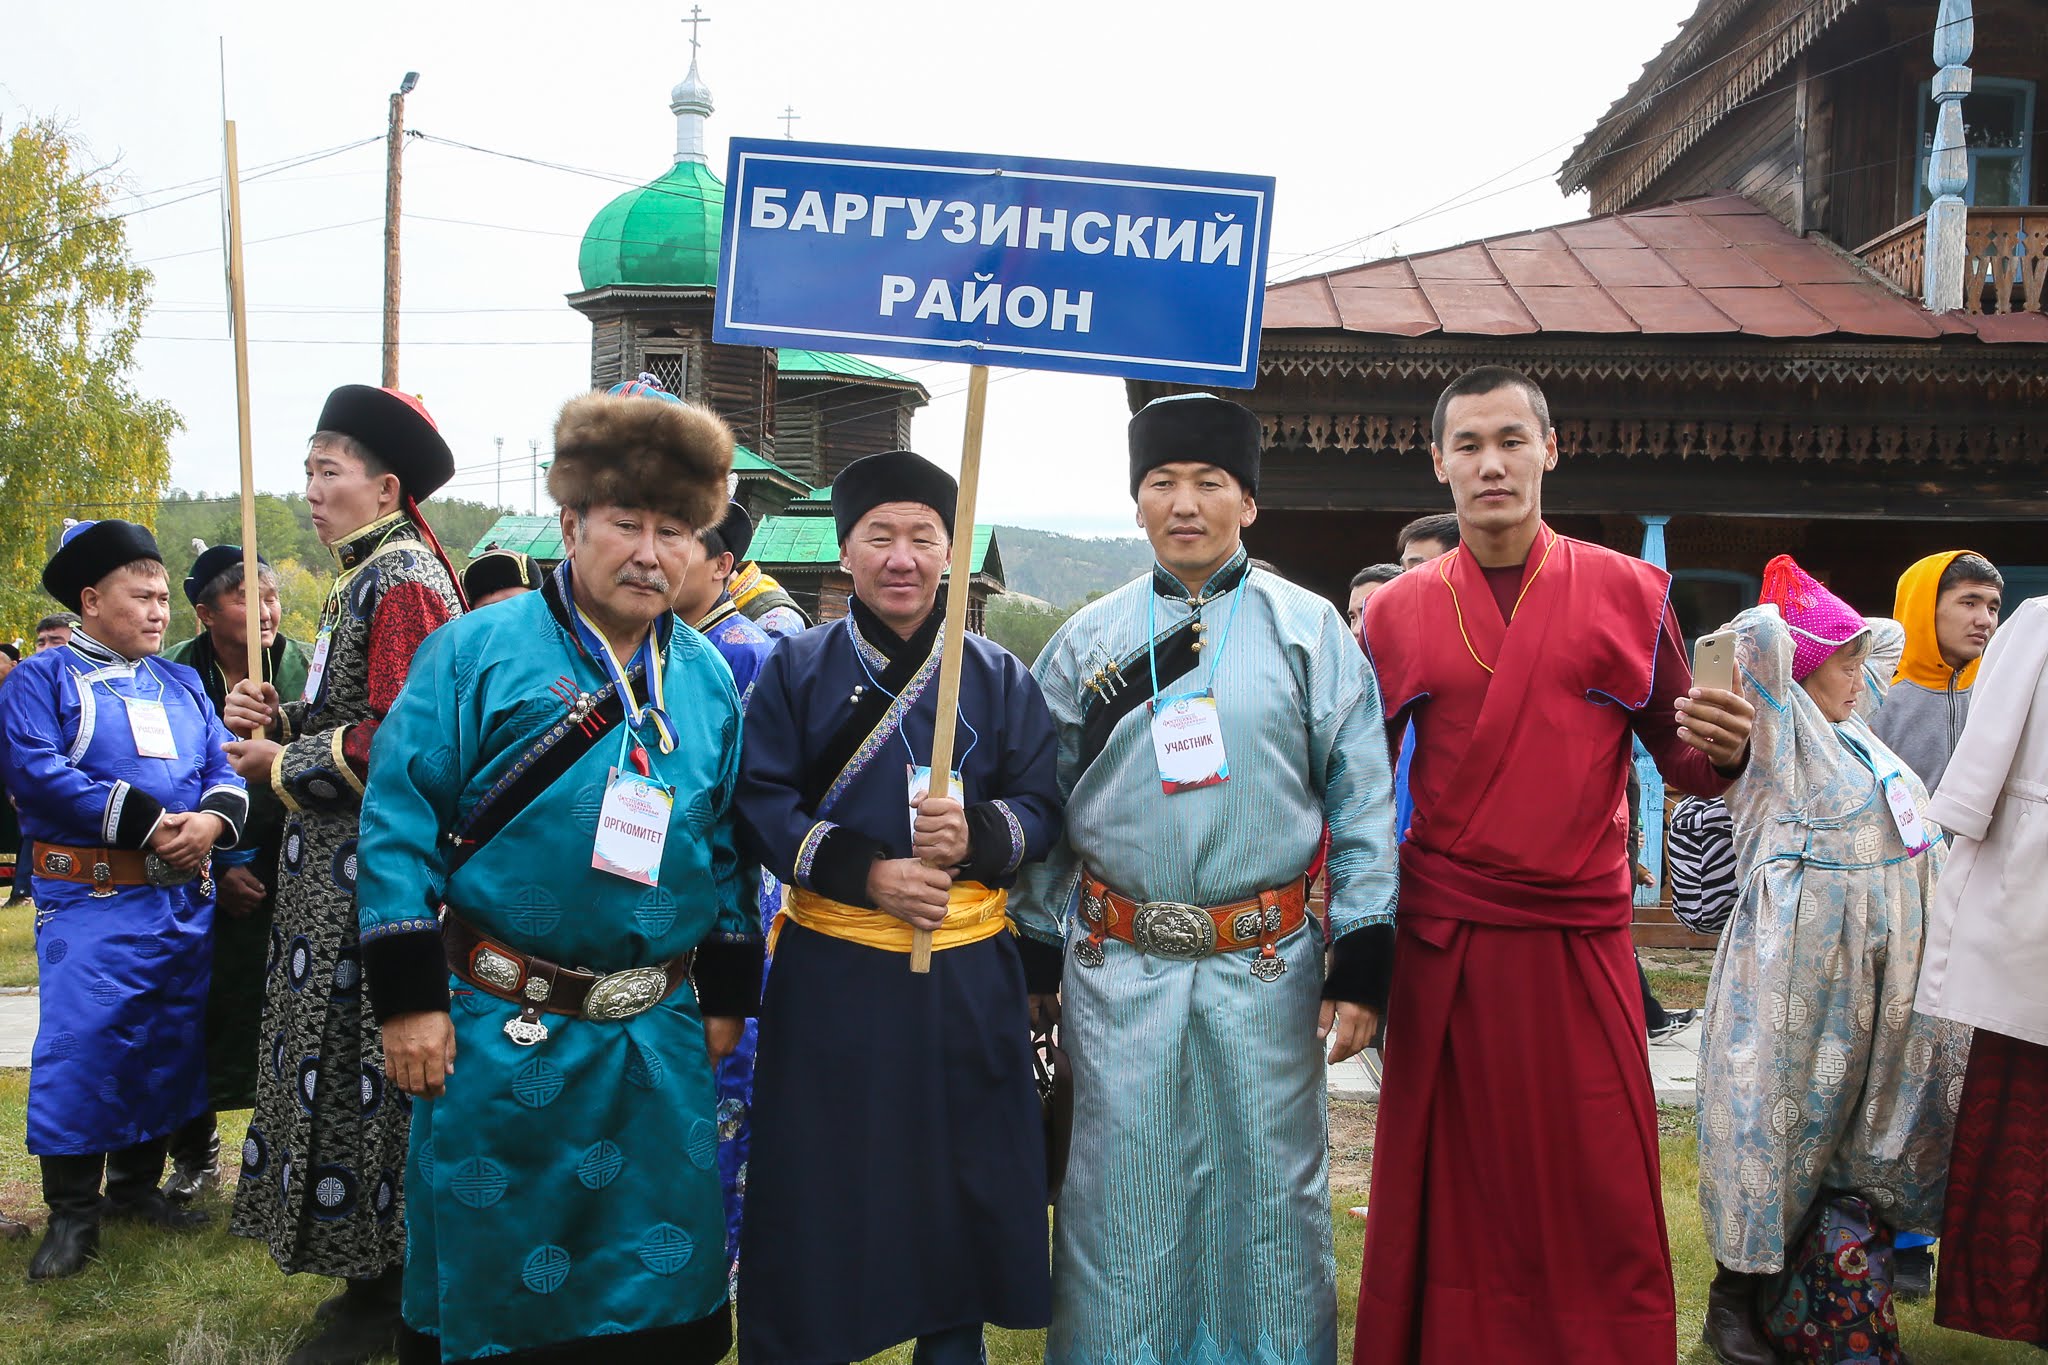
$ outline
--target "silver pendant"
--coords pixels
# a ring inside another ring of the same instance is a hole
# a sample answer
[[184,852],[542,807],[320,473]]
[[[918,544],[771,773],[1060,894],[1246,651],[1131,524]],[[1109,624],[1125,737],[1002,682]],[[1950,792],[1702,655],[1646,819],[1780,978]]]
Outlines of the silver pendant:
[[550,1029],[539,1019],[537,1011],[527,1010],[507,1021],[503,1029],[506,1036],[517,1045],[523,1047],[535,1046],[550,1036]]
[[1075,960],[1084,967],[1092,969],[1102,966],[1105,960],[1103,945],[1091,938],[1084,938],[1076,942],[1073,952]]
[[1250,970],[1254,977],[1265,982],[1271,982],[1279,979],[1287,969],[1287,963],[1284,958],[1276,955],[1272,957],[1259,956],[1253,960]]

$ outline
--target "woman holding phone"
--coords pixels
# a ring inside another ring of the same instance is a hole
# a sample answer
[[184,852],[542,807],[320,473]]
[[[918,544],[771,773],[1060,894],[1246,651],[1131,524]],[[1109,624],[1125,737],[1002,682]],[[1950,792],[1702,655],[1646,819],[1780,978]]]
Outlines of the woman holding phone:
[[1723,1362],[1901,1360],[1889,1288],[1890,1238],[1897,1231],[1937,1232],[1970,1030],[1914,1012],[1926,921],[1945,851],[1921,782],[1874,735],[1863,715],[1889,684],[1904,634],[1890,619],[1866,620],[1782,555],[1767,567],[1761,603],[1732,623],[1734,660],[1758,709],[1748,767],[1724,797],[1733,817],[1740,894],[1715,960],[1700,1058],[1701,1204],[1718,1265],[1704,1335]]

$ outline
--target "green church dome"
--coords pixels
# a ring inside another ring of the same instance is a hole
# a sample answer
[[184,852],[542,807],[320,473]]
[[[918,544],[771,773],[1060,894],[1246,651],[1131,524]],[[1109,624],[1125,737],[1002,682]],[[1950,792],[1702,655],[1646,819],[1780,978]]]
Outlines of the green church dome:
[[711,287],[716,285],[725,191],[722,183],[702,160],[680,160],[661,178],[617,197],[596,215],[586,233],[579,250],[579,273],[585,290],[617,285]]

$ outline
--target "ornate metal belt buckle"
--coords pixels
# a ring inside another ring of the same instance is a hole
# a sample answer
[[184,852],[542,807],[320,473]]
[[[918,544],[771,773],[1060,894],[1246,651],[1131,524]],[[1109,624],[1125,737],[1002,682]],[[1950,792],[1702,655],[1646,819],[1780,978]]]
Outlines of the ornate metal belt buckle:
[[507,1021],[503,1028],[504,1034],[519,1047],[532,1047],[543,1041],[551,1034],[546,1024],[540,1020],[538,1011],[529,1005],[518,1015]]
[[487,946],[480,945],[471,953],[470,966],[472,975],[480,982],[502,992],[511,993],[516,991],[524,974],[521,964],[512,958]]
[[68,876],[74,871],[75,862],[69,854],[45,851],[42,856],[42,869],[45,874],[53,876]]
[[1248,910],[1235,915],[1232,922],[1232,935],[1241,943],[1248,943],[1261,937],[1262,923],[1265,932],[1276,935],[1280,932],[1283,917],[1279,907],[1274,906],[1259,910]]
[[638,967],[603,976],[590,988],[583,1005],[583,1018],[597,1022],[617,1022],[643,1013],[668,993],[668,975],[662,967]]
[[144,863],[144,879],[152,886],[163,888],[185,884],[193,880],[198,875],[196,870],[183,870],[175,868],[153,852],[146,852]]
[[1176,902],[1148,902],[1138,907],[1132,926],[1135,945],[1144,952],[1178,960],[1197,960],[1214,952],[1217,942],[1217,932],[1213,917],[1201,907]]

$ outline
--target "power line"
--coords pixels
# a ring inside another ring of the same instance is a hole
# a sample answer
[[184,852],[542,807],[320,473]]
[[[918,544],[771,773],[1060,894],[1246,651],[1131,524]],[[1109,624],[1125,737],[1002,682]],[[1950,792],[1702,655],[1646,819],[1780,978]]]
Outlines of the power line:
[[[85,222],[59,227],[43,233],[0,243],[0,251],[8,251],[18,247],[33,246],[109,221],[119,221],[158,209],[218,194],[220,177],[216,176],[208,187],[170,199],[114,213],[95,215]],[[278,173],[329,158],[381,140],[381,137],[373,137],[315,152],[288,157],[250,170],[241,175],[239,182],[246,185]],[[115,198],[131,198],[139,195],[122,195]],[[202,181],[192,181],[187,185],[199,185]]]

